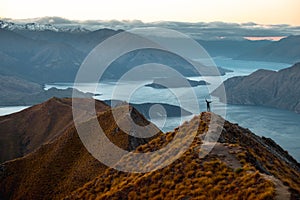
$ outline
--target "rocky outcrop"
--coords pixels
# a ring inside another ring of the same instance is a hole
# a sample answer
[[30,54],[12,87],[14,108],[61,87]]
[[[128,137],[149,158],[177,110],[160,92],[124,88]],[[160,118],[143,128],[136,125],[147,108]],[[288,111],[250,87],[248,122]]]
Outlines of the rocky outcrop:
[[[259,105],[273,107],[290,110],[295,112],[300,113],[300,62],[291,67],[277,71],[263,70],[259,70],[253,73],[248,76],[240,77],[234,77],[227,80],[224,83],[226,94],[226,99],[221,98],[221,102],[226,102],[230,104],[249,105]],[[221,88],[217,88],[216,90],[212,92],[212,95],[217,96],[221,93]]]

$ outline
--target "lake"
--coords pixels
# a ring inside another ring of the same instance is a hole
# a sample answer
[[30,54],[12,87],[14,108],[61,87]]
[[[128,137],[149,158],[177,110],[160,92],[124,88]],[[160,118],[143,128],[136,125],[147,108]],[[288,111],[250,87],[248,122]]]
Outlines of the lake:
[[[249,129],[258,135],[272,138],[292,155],[296,159],[300,162],[300,115],[289,111],[265,107],[255,106],[248,106],[226,105],[220,102],[215,97],[211,97],[213,101],[212,106],[212,111],[223,116],[227,120],[234,123],[237,123],[242,126]],[[180,106],[196,114],[206,109],[205,98],[209,97],[209,92],[206,86],[198,86],[193,89],[196,95],[197,102],[199,103],[199,110],[190,110],[192,109],[181,105],[188,105],[189,102],[179,103],[177,96],[184,96],[186,92],[184,88],[175,88],[170,91],[167,89],[156,89],[149,87],[144,87],[145,84],[153,82],[150,80],[143,80],[145,81],[133,82],[128,81],[119,83],[117,92],[113,92],[117,83],[111,82],[106,82],[98,84],[80,84],[75,86],[71,83],[58,83],[45,85],[45,90],[54,87],[64,89],[70,87],[74,87],[85,92],[95,92],[94,88],[97,86],[96,92],[103,95],[94,97],[99,100],[116,99],[129,101],[132,103],[166,103]],[[234,60],[227,58],[218,57],[213,59],[217,66],[223,67],[234,71],[223,76],[222,80],[235,76],[248,75],[258,69],[262,69],[279,70],[291,66],[291,64],[254,61],[250,61]],[[191,119],[191,116],[181,118],[153,119],[151,121],[164,131],[170,131],[179,126],[184,121]],[[216,77],[188,77],[193,80],[201,80],[205,78],[208,82],[213,83]],[[0,114],[3,115],[3,111],[11,108],[0,108]],[[133,86],[137,88],[134,92],[127,89]],[[130,99],[128,99],[128,93],[130,93]],[[226,113],[222,112],[226,109]],[[188,101],[188,99],[183,100]]]
[[0,107],[0,116],[2,116],[17,112],[21,111],[29,107],[30,106],[10,106],[6,107]]

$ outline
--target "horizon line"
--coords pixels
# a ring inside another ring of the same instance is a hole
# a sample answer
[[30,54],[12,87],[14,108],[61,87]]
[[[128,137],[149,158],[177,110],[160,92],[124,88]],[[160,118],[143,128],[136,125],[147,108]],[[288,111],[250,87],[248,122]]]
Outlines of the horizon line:
[[272,24],[266,23],[266,24],[254,22],[254,21],[237,22],[223,21],[218,20],[212,21],[177,21],[167,20],[149,21],[145,21],[138,19],[85,19],[85,20],[66,18],[67,17],[53,16],[34,17],[30,18],[20,18],[2,17],[1,15],[0,20],[5,21],[15,21],[18,23],[33,23],[29,21],[31,21],[50,18],[48,19],[51,20],[51,18],[56,19],[54,18],[58,19],[67,20],[65,21],[67,22],[56,22],[58,23],[48,21],[49,24],[68,24],[68,22],[67,21],[72,22],[80,23],[89,22],[94,22],[92,21],[99,22],[114,22],[114,21],[126,23],[127,22],[140,22],[144,24],[162,23],[167,22],[183,23],[188,24],[192,24],[207,23],[205,24],[214,23],[235,24],[242,25],[253,25],[251,26],[258,25],[265,26],[282,25],[294,27],[300,27],[300,23],[299,25],[290,24],[286,23],[276,23]]

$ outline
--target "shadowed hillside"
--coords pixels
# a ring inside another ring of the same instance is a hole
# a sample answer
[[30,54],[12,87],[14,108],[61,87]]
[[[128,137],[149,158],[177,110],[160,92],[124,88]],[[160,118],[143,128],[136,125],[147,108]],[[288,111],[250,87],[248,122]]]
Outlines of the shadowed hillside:
[[[72,103],[71,99],[63,99],[53,98],[43,103],[35,106],[34,106],[17,113],[5,116],[0,116],[0,144],[1,148],[0,157],[1,162],[23,156],[35,150],[43,144],[52,141],[58,137],[73,124],[72,107]],[[96,101],[96,107],[99,112],[109,108],[107,105],[99,101]],[[87,99],[81,99],[82,103],[95,100]],[[84,109],[82,113],[84,116]]]
[[[36,123],[32,123],[30,130],[36,131],[30,133],[39,138],[36,143],[28,143],[37,150],[21,158],[3,163],[0,167],[0,197],[7,199],[58,199],[65,196],[80,186],[96,177],[99,174],[103,173],[107,167],[91,156],[82,144],[79,138],[76,130],[72,122],[72,114],[70,105],[71,99],[52,99],[47,102],[28,109],[20,113],[10,116],[11,121],[17,122],[19,115],[26,115]],[[111,109],[102,102],[97,101],[96,105],[98,109],[98,120],[103,130],[109,139],[121,148],[127,150],[132,150],[151,139],[141,139],[125,134],[122,130],[118,129],[113,117]],[[148,121],[133,108],[131,114],[136,122],[142,126],[149,125]],[[121,111],[128,108],[123,106],[114,109],[115,112]],[[81,126],[90,126],[90,121],[82,123]],[[127,118],[123,115],[118,116],[122,119]],[[48,116],[44,119],[42,113]],[[84,105],[86,100],[81,100]],[[152,125],[152,129],[158,129]],[[45,127],[48,131],[43,132]],[[49,115],[53,117],[48,120]],[[33,114],[38,120],[33,118]],[[20,123],[20,126],[24,124]]]
[[4,76],[0,75],[0,106],[13,105],[20,105],[23,97],[27,97],[32,95],[35,94],[44,92],[41,85],[13,76]]

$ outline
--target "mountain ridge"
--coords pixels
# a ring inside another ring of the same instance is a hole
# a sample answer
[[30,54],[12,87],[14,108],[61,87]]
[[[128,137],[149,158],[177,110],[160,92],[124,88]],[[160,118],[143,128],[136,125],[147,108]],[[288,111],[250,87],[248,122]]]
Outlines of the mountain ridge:
[[[271,139],[257,136],[247,129],[226,121],[216,114],[205,112],[184,123],[179,127],[165,134],[161,132],[147,139],[135,138],[121,131],[115,121],[112,111],[120,114],[120,119],[127,123],[125,113],[129,106],[112,108],[101,102],[97,101],[100,109],[97,113],[97,118],[109,140],[119,147],[141,153],[152,152],[165,146],[170,142],[174,142],[172,147],[164,152],[176,157],[179,152],[178,148],[191,138],[193,144],[174,162],[159,170],[145,173],[126,173],[109,168],[98,161],[85,149],[72,123],[60,132],[53,131],[54,136],[44,142],[39,142],[39,147],[21,157],[0,164],[0,196],[5,199],[95,199],[102,199],[121,198],[125,196],[129,199],[143,199],[147,198],[168,199],[196,198],[203,199],[236,199],[240,198],[255,199],[274,199],[287,198],[296,199],[300,197],[300,164]],[[46,121],[37,114],[35,119],[30,117],[27,113],[34,110],[55,117],[57,121],[52,124],[61,127],[58,122],[64,125],[70,120],[59,120],[72,115],[70,109],[72,103],[70,99],[53,98],[47,102],[6,117],[0,117],[0,121],[9,117],[14,123],[22,113],[34,124],[29,124],[32,131],[38,125],[35,121]],[[148,121],[132,107],[131,119],[139,125],[149,125]],[[125,156],[117,160],[114,166],[138,166],[140,161],[132,162],[129,157]],[[158,156],[155,162],[140,166],[146,169],[156,163],[168,162],[168,156]],[[95,129],[89,120],[80,124],[87,134]],[[216,144],[210,142],[217,130],[222,132]],[[46,112],[39,107],[44,105],[51,113]],[[0,123],[0,127],[15,127],[11,125],[4,125]],[[65,111],[58,109],[62,105],[66,107]],[[85,103],[80,103],[84,113]],[[83,99],[81,101],[92,101],[89,99]],[[212,148],[210,154],[205,153]],[[59,113],[56,117],[54,112]],[[42,125],[39,130],[46,126]]]
[[[226,93],[226,98],[227,103],[231,104],[252,105],[259,105],[273,107],[290,110],[300,114],[300,102],[298,101],[300,98],[300,84],[300,63],[297,63],[292,66],[278,71],[279,72],[268,70],[259,70],[253,73],[248,76],[240,77],[234,77],[229,79],[224,82],[224,85]],[[212,92],[212,95],[218,96],[221,88],[217,88],[216,90]],[[225,102],[225,99],[221,98],[220,101]]]
[[268,61],[275,62],[289,63],[291,64],[295,63],[300,62],[300,35],[291,35],[278,41],[275,41],[271,43],[252,50],[247,51],[241,54],[236,57],[237,59],[256,60]]
[[[265,149],[264,139],[260,138],[249,131],[226,121],[221,136],[211,152],[203,158],[198,156],[205,152],[205,145],[210,145],[210,143],[202,143],[200,138],[204,138],[208,127],[212,125],[208,123],[213,113],[202,113],[201,116],[197,116],[189,122],[174,130],[152,140],[149,144],[142,145],[136,149],[136,152],[149,152],[164,146],[166,142],[171,141],[175,134],[182,134],[179,140],[185,140],[191,134],[180,132],[180,130],[192,131],[187,127],[193,127],[200,118],[200,125],[198,130],[198,134],[190,147],[178,160],[162,169],[146,173],[128,173],[114,170],[110,168],[96,178],[75,191],[64,199],[117,199],[125,196],[129,199],[182,199],[186,198],[209,199],[238,199],[242,198],[251,199],[298,199],[300,190],[299,185],[299,164],[292,159],[290,164],[282,160],[270,151]],[[130,158],[123,157],[119,163],[128,163],[130,166]],[[220,124],[217,116],[216,124],[212,127],[217,128]],[[163,162],[164,158],[157,158],[159,161]],[[198,147],[202,144],[204,146],[202,150]],[[286,186],[293,187],[290,191]],[[176,151],[171,154],[176,155]],[[283,155],[288,155],[285,151]],[[284,173],[279,173],[282,169]]]
[[[83,145],[73,123],[71,107],[72,103],[71,99],[64,99],[54,98],[44,103],[12,115],[10,117],[14,118],[16,123],[20,114],[25,115],[32,120],[31,131],[37,127],[42,131],[42,127],[50,127],[47,125],[38,124],[37,121],[44,121],[44,118],[39,117],[37,107],[48,107],[51,114],[57,121],[52,123],[53,135],[50,131],[51,138],[38,143],[33,151],[28,152],[22,157],[7,161],[1,164],[0,169],[0,195],[5,199],[60,199],[86,182],[93,179],[96,175],[103,172],[107,167],[94,158],[86,149]],[[128,107],[120,107],[112,109],[104,103],[96,100],[97,119],[108,138],[119,147],[129,151],[135,149],[138,145],[146,143],[151,137],[148,139],[135,138],[124,133],[117,125],[114,121],[113,112],[120,110],[128,109]],[[132,109],[132,115],[136,121],[142,126],[150,123],[134,109]],[[89,104],[91,99],[81,99],[79,103],[83,104],[82,113],[84,117],[84,104]],[[28,114],[29,111],[33,112],[38,118],[32,119]],[[90,126],[89,120],[79,126]],[[150,124],[150,129],[153,128],[158,130],[155,126]],[[59,113],[62,115],[55,116],[53,112]],[[121,114],[121,120],[125,119],[124,114]],[[62,123],[65,127],[59,125],[58,123]],[[0,124],[2,128],[7,125]],[[57,129],[55,126],[62,127]],[[63,110],[61,107],[63,103]]]
[[[54,139],[71,125],[73,124],[72,108],[71,99],[66,99],[52,98],[41,104],[36,105],[19,112],[5,116],[0,116],[1,147],[1,156],[0,158],[1,162],[23,156],[35,150],[41,145],[46,142],[52,141]],[[99,111],[109,107],[107,105],[96,101],[96,109]],[[86,102],[87,103],[95,100],[89,99],[79,99],[82,103]],[[84,115],[83,111],[82,115]]]

